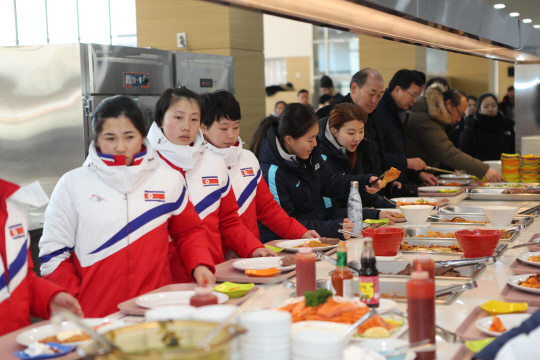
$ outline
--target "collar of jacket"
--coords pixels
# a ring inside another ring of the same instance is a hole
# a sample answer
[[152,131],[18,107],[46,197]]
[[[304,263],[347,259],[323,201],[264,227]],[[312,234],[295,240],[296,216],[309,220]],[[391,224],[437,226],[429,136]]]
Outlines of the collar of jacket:
[[159,126],[154,122],[150,129],[147,137],[148,141],[152,144],[153,148],[174,165],[186,171],[194,168],[201,158],[206,148],[206,141],[204,141],[201,130],[199,130],[195,139],[191,145],[177,145],[168,140]]
[[[443,96],[444,88],[441,84],[432,84],[426,91],[425,99],[425,103],[427,107],[427,111],[430,117],[434,120],[446,126],[452,124],[451,116],[446,109]],[[417,111],[423,111],[420,109],[422,105],[420,100],[417,104],[418,104]]]
[[326,121],[325,131],[324,135],[327,140],[337,149],[344,155],[346,155],[346,153],[347,149],[338,144],[335,138],[331,132],[329,125],[329,121]]
[[489,116],[482,114],[478,113],[474,114],[471,120],[470,124],[475,128],[484,130],[489,132],[496,133],[501,130],[512,129],[516,123],[512,120],[507,118],[499,111],[496,116]]
[[378,109],[380,105],[382,107],[386,107],[390,112],[394,113],[399,116],[402,112],[406,112],[405,111],[399,108],[395,101],[390,92],[386,89],[377,107]]
[[207,150],[223,158],[226,164],[229,168],[234,166],[238,164],[239,157],[243,150],[243,143],[240,137],[238,137],[237,143],[229,148],[216,148],[213,144],[209,143],[206,144]]
[[290,161],[296,163],[297,163],[297,156],[295,155],[288,154],[288,153],[284,151],[277,137],[275,137],[275,142],[277,150],[282,159],[286,161]]
[[145,180],[149,173],[160,167],[159,162],[155,160],[155,156],[151,145],[148,139],[143,142],[146,149],[146,154],[139,165],[135,166],[117,166],[111,167],[104,163],[98,154],[94,141],[90,144],[88,157],[83,164],[83,166],[95,171],[102,181],[123,194],[129,193],[137,186]]

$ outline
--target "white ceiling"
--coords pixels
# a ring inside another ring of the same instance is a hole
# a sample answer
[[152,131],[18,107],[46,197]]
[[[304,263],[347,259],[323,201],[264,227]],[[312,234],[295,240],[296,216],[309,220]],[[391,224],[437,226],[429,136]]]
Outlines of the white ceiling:
[[508,14],[512,12],[517,12],[521,14],[515,18],[521,20],[526,19],[530,19],[533,21],[527,25],[540,25],[540,0],[481,0],[486,3],[493,6],[495,4],[503,4],[507,6],[503,9],[499,10]]

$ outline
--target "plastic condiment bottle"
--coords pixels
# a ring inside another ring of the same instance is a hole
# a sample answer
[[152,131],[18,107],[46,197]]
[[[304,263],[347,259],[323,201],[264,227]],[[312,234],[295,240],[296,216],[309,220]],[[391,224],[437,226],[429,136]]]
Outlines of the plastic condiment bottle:
[[305,291],[312,291],[312,292],[316,290],[316,273],[315,264],[316,260],[315,255],[309,247],[308,248],[304,242],[304,246],[299,249],[295,256],[296,262],[297,293],[297,296],[303,296]]
[[348,269],[347,264],[347,247],[345,241],[340,241],[338,246],[337,253],[337,266],[336,270],[332,273],[332,284],[337,296],[343,296],[348,298],[352,298],[353,294],[352,283],[353,276],[352,272]]
[[351,181],[351,186],[349,195],[348,200],[347,211],[347,215],[348,219],[354,223],[355,229],[362,229],[363,223],[362,207],[362,203],[361,198],[359,192],[359,185],[358,181]]
[[[431,343],[435,344],[435,289],[434,281],[430,279],[427,271],[413,271],[411,278],[407,283],[407,296],[408,310],[409,332],[409,342],[411,343],[429,339]],[[416,360],[430,360],[436,358],[436,351],[417,353]]]
[[370,307],[373,308],[379,307],[379,299],[380,295],[379,290],[379,278],[378,271],[376,267],[376,258],[372,242],[372,238],[366,237],[368,238],[364,238],[364,242],[361,259],[361,268],[359,274],[359,288],[360,300]]
[[190,305],[195,307],[199,307],[209,305],[218,305],[218,300],[217,296],[212,293],[212,288],[206,287],[206,279],[203,279],[203,284],[195,289],[195,294],[190,299]]
[[430,279],[434,280],[435,282],[435,262],[431,257],[430,255],[423,251],[423,252],[416,257],[413,261],[413,271],[427,271]]

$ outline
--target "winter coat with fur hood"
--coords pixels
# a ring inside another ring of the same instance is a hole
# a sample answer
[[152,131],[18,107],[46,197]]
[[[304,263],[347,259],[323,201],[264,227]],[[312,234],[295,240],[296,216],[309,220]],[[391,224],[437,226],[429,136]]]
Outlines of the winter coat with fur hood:
[[424,160],[427,166],[439,167],[441,163],[451,167],[457,170],[464,170],[469,174],[482,178],[488,170],[489,166],[481,161],[470,156],[456,148],[445,131],[445,126],[451,125],[451,116],[445,108],[443,94],[444,88],[438,84],[430,87],[426,92],[426,95],[419,100],[411,109],[407,129],[406,145],[407,147],[407,158],[412,158],[419,157]]

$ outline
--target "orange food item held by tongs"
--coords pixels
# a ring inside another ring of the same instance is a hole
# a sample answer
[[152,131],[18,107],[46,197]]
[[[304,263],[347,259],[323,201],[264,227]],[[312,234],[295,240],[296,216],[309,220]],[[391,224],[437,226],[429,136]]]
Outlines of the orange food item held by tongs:
[[245,270],[245,274],[251,277],[273,277],[279,275],[282,271],[274,267],[273,268],[263,269],[256,269],[258,270],[253,269],[249,269]]
[[502,332],[506,331],[506,329],[502,323],[502,322],[498,316],[494,315],[493,316],[493,320],[492,324],[489,328],[488,330],[490,331],[497,332]]

